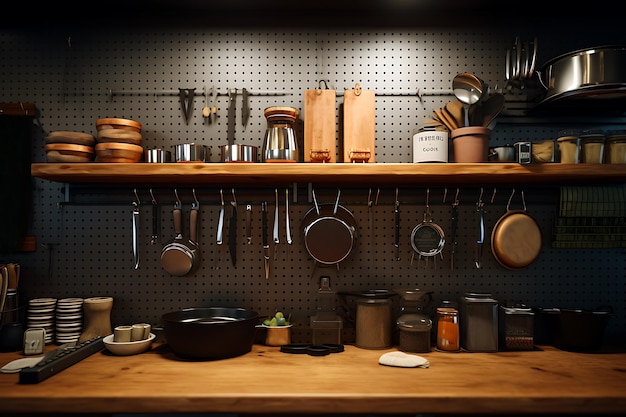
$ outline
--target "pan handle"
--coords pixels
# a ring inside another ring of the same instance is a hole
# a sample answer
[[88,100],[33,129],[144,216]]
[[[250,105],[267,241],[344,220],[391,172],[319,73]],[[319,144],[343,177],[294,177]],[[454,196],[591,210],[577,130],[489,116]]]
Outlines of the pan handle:
[[337,195],[335,203],[333,209],[333,215],[336,215],[338,209],[341,192],[339,188],[337,191]]
[[197,232],[199,212],[200,205],[197,199],[195,194],[195,190],[193,190],[194,197],[194,201],[191,206],[190,217],[190,221],[189,240],[195,244],[197,244]]

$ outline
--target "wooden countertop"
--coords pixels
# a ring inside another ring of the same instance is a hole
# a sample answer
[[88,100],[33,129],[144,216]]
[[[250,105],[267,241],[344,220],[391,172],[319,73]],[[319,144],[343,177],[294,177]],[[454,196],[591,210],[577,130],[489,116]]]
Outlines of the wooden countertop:
[[[0,414],[15,412],[44,413],[74,412],[91,413],[183,413],[187,412],[270,413],[422,413],[564,413],[623,414],[626,410],[626,353],[596,354],[565,352],[549,346],[534,351],[485,353],[443,353],[434,351],[420,355],[430,360],[430,368],[398,368],[378,365],[379,355],[397,349],[367,350],[348,345],[344,352],[319,357],[281,353],[279,348],[254,345],[251,353],[232,359],[195,362],[181,360],[172,354],[167,345],[154,345],[150,351],[136,356],[112,356],[106,349],[37,384],[18,384],[19,374],[0,374]],[[1,365],[23,356],[18,352],[0,354]]]

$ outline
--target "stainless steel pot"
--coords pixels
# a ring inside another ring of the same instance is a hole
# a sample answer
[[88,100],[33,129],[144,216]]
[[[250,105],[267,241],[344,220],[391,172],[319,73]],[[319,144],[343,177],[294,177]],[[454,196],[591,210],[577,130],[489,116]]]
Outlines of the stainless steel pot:
[[577,99],[608,99],[619,98],[623,100],[623,90],[626,90],[626,45],[610,45],[578,50],[556,57],[544,64],[539,73],[539,78],[546,90],[545,96],[539,106],[558,101]]

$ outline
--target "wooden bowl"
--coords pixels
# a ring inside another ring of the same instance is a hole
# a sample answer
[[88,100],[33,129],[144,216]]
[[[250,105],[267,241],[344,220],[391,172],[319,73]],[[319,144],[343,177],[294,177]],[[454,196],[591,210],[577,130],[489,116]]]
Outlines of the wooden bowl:
[[88,146],[92,147],[95,145],[96,139],[92,134],[82,132],[74,131],[53,131],[48,134],[45,138],[45,143],[48,144],[57,143],[72,144]]
[[99,131],[105,129],[121,129],[134,131],[140,133],[142,127],[140,123],[136,121],[128,119],[116,118],[101,118],[96,121],[96,129]]
[[133,144],[113,142],[108,142],[104,143],[98,143],[95,148],[97,158],[99,162],[120,163],[133,163],[141,161],[143,154],[143,147]]
[[125,129],[108,128],[104,128],[97,131],[97,141],[100,143],[107,142],[128,143],[136,145],[141,145],[142,139],[142,134],[133,130]]
[[93,147],[73,144],[60,143],[45,144],[47,162],[51,163],[58,162],[78,162],[76,163],[90,162],[94,159],[95,153]]

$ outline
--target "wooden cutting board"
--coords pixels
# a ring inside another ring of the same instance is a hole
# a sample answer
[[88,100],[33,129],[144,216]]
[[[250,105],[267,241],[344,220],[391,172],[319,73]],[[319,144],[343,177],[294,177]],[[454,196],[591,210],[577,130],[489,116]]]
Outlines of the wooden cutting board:
[[343,116],[343,162],[360,162],[375,163],[375,92],[371,90],[362,90],[359,84],[356,84],[355,89],[344,91]]
[[336,145],[336,123],[335,119],[336,111],[336,91],[327,89],[318,89],[314,90],[305,90],[304,95],[304,162],[336,162],[337,158]]

